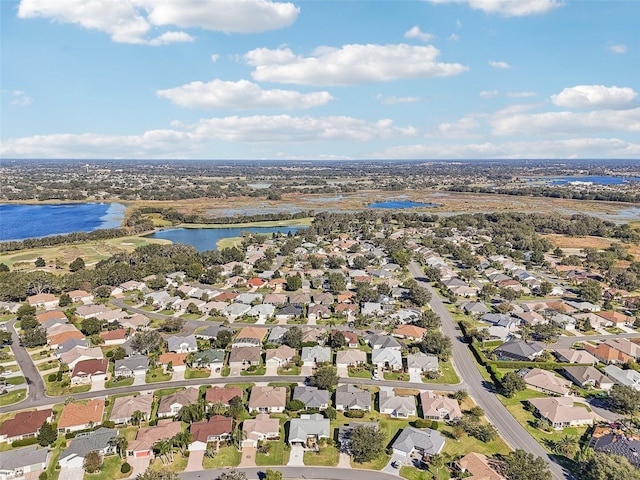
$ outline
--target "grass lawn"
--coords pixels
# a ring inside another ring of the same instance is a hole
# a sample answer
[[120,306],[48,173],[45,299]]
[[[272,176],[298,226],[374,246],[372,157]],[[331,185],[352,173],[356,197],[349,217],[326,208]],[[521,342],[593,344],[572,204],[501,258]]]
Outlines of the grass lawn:
[[208,369],[199,369],[187,368],[185,372],[185,379],[196,379],[209,378],[211,371]]
[[433,478],[440,480],[447,480],[451,478],[448,469],[444,467],[440,468],[439,474],[436,470],[437,469],[421,470],[414,467],[407,466],[403,466],[400,470],[400,476],[408,480],[425,480]]
[[173,456],[173,461],[169,463],[162,463],[162,459],[158,458],[152,461],[149,467],[150,468],[157,471],[161,471],[182,472],[186,468],[188,461],[188,457],[184,457],[180,452],[175,452]]
[[[283,440],[273,441],[267,442],[270,446],[268,454],[256,453],[256,464],[259,466],[270,466],[285,465],[288,463],[290,452],[290,448],[285,444]],[[285,438],[282,434],[280,438]]]
[[337,466],[339,459],[339,451],[336,447],[330,446],[325,446],[320,449],[319,452],[304,452],[304,461],[305,465],[312,466]]
[[240,373],[241,376],[256,376],[265,375],[266,371],[266,367],[263,365],[250,372],[249,369],[245,370],[242,370]]
[[286,368],[278,368],[277,370],[277,374],[280,375],[299,375],[300,371],[300,368],[295,365],[292,365]]
[[[63,381],[60,382],[56,381],[50,383],[46,377],[44,378],[45,384],[45,389],[47,394],[51,396],[66,396],[90,391],[91,385],[70,386],[72,385],[63,386]],[[68,375],[67,378],[68,381]]]
[[120,455],[112,455],[104,457],[102,469],[98,473],[90,474],[85,472],[84,476],[84,480],[113,480],[128,477],[130,473],[125,474],[121,473],[120,469],[123,462],[119,456]]
[[49,360],[49,361],[41,363],[37,365],[37,369],[40,371],[44,371],[59,367],[60,363],[58,360]]
[[428,383],[451,384],[457,384],[461,382],[455,371],[452,365],[450,359],[446,362],[439,362],[440,372],[443,374],[435,380],[427,379],[423,378],[423,382]]
[[134,381],[134,377],[125,378],[117,382],[115,377],[113,377],[105,383],[105,388],[113,388],[120,387],[129,386],[133,385]]
[[400,372],[383,372],[384,379],[387,380],[404,381],[408,381],[409,379],[409,375],[408,373]]
[[148,372],[145,379],[146,383],[151,383],[166,382],[171,380],[173,374],[169,373],[165,374],[163,371],[162,367],[158,367]]
[[25,378],[22,376],[13,376],[15,377],[10,377],[5,379],[5,383],[11,385],[19,385],[25,383]]
[[362,463],[358,463],[351,459],[351,467],[354,468],[366,469],[375,470],[380,470],[385,467],[388,463],[391,457],[382,451],[379,456],[375,459],[370,462]]
[[19,389],[10,392],[4,395],[0,396],[0,406],[5,406],[10,405],[23,400],[26,398],[26,389]]
[[186,313],[182,315],[179,317],[186,320],[197,320],[203,316],[202,314]]
[[60,472],[60,470],[55,468],[58,462],[61,453],[63,449],[60,443],[60,439],[51,446],[52,449],[50,455],[51,457],[48,466],[46,470],[48,480],[57,480]]
[[232,446],[227,446],[225,447],[221,447],[215,457],[211,458],[205,456],[203,460],[203,469],[210,469],[228,467],[235,467],[241,462],[241,452],[236,448]]
[[365,368],[361,367],[348,367],[348,376],[352,378],[358,378],[371,379],[372,375],[371,371]]

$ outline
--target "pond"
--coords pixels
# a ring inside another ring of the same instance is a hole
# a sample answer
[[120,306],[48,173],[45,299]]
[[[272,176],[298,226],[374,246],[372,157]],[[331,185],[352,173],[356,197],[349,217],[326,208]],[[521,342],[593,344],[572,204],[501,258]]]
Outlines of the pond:
[[367,208],[382,209],[403,209],[419,207],[423,207],[434,208],[442,205],[431,203],[422,203],[410,201],[395,201],[391,200],[387,201],[372,203],[368,205],[367,204]]

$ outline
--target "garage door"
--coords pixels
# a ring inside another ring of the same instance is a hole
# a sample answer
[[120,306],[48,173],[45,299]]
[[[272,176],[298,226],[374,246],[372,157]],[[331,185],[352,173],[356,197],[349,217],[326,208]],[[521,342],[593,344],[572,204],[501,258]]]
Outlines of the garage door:
[[135,457],[138,458],[149,457],[151,453],[150,451],[144,451],[140,452],[136,452],[135,454]]

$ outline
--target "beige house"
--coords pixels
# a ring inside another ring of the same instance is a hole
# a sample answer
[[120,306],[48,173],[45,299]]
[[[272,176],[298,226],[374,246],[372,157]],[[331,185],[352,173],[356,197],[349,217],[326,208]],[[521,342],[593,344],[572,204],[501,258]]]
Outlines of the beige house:
[[561,396],[567,396],[570,392],[571,382],[557,376],[552,372],[538,368],[534,368],[525,372],[521,370],[520,374],[529,388],[547,394]]
[[261,413],[281,413],[284,411],[287,399],[287,389],[284,387],[254,386],[251,390],[248,405],[250,411],[257,411]]
[[527,400],[531,405],[535,407],[537,415],[542,418],[548,420],[554,429],[559,430],[569,427],[588,425],[592,425],[594,421],[594,415],[582,406],[574,406],[573,398],[563,397],[552,397],[550,398],[534,398]]
[[367,359],[366,351],[358,350],[341,350],[336,353],[336,366],[341,367],[355,366],[366,363]]
[[496,471],[499,467],[494,460],[492,460],[482,454],[471,452],[458,460],[457,465],[461,472],[466,472],[472,475],[466,479],[469,480],[505,480],[506,477]]
[[113,407],[110,416],[110,420],[117,424],[122,424],[130,422],[135,411],[138,411],[145,415],[145,419],[150,419],[153,400],[153,395],[149,394],[143,394],[135,396],[118,397],[114,399]]
[[462,418],[462,413],[457,400],[433,393],[432,391],[425,391],[420,394],[420,401],[422,406],[423,418],[431,420],[441,421],[442,420],[454,420]]
[[257,415],[255,419],[248,419],[243,422],[242,428],[245,438],[242,446],[257,447],[258,441],[271,440],[277,440],[280,436],[280,424],[278,418],[270,418],[268,414],[262,413]]

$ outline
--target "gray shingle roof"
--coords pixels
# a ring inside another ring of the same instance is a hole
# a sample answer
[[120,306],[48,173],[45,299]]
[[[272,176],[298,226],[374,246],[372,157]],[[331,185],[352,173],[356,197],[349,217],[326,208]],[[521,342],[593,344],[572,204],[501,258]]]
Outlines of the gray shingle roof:
[[430,429],[420,430],[410,427],[406,427],[400,434],[392,445],[393,449],[398,450],[408,455],[415,449],[422,450],[425,454],[432,455],[438,454],[444,446],[445,441],[439,432]]
[[117,429],[108,429],[103,427],[91,432],[78,434],[74,439],[69,447],[64,450],[60,456],[60,461],[70,456],[75,455],[79,457],[85,457],[90,451],[100,451],[106,449],[111,441],[118,436],[119,432]]

